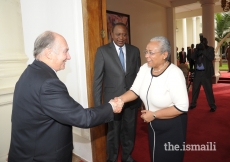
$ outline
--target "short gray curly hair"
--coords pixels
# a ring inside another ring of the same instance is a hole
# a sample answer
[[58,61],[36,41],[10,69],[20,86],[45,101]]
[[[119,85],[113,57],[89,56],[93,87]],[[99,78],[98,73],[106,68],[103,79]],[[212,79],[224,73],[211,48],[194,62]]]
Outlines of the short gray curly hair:
[[168,39],[162,36],[156,36],[158,37],[154,37],[149,41],[151,42],[155,41],[160,43],[160,51],[161,53],[168,52],[168,55],[166,59],[168,61],[170,57],[171,53],[171,48],[170,43]]

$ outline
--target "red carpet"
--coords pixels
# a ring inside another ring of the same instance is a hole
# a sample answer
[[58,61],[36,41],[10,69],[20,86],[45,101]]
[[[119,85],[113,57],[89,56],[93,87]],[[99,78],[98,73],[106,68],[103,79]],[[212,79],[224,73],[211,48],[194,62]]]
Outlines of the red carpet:
[[[210,162],[230,162],[230,156],[229,152],[230,148],[230,122],[229,118],[230,112],[230,84],[214,84],[213,89],[217,107],[217,111],[213,113],[209,112],[209,108],[203,88],[201,89],[196,108],[188,112],[188,117],[187,140],[187,144],[207,144],[207,142],[211,142],[216,144],[216,151],[186,151],[185,154],[184,162],[194,162],[192,161],[201,162],[207,161]],[[191,90],[189,93],[190,102],[191,100]]]
[[218,81],[218,83],[225,83],[230,84],[230,72],[225,71],[221,71],[220,73],[220,77]]
[[[209,108],[203,88],[201,88],[199,97],[197,102],[197,106],[194,110],[189,110],[188,115],[187,142],[187,146],[196,145],[194,144],[203,145],[207,145],[207,142],[211,142],[213,150],[216,146],[216,151],[186,151],[185,153],[184,162],[230,162],[230,108],[230,84],[214,84],[213,87],[217,108],[216,112],[213,113],[209,112]],[[138,162],[150,162],[148,142],[147,124],[142,121],[139,116],[137,124],[137,134],[135,146],[132,156]],[[189,93],[190,102],[191,100],[191,90]],[[118,161],[120,162],[120,156]],[[140,113],[137,115],[140,116]]]

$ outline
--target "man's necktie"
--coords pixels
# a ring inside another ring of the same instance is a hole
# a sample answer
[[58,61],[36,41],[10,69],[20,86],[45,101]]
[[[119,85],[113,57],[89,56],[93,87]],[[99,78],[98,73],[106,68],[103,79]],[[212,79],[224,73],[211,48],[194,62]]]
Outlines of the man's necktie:
[[120,47],[119,50],[120,50],[119,57],[120,60],[123,68],[125,72],[125,67],[124,58],[124,54],[122,50],[122,47]]

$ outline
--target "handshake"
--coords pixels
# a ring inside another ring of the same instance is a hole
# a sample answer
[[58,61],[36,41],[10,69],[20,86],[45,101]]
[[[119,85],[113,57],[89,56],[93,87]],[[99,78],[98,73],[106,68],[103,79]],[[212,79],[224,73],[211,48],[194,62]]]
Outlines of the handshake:
[[124,103],[120,97],[115,97],[115,98],[110,100],[109,102],[112,106],[114,114],[115,113],[120,113],[122,110],[122,106],[123,108]]

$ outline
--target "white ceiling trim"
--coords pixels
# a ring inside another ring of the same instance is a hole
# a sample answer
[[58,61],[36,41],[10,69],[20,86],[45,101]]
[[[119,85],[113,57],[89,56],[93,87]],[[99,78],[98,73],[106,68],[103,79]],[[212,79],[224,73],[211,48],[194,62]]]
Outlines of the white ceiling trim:
[[[193,12],[197,10],[200,10],[201,9],[201,5],[200,0],[145,0],[143,1],[147,1],[154,4],[164,7],[175,7],[175,11],[176,15],[178,13],[189,12]],[[221,10],[221,3],[220,1],[222,0],[213,0],[216,1],[215,6],[215,7],[219,7]]]
[[147,1],[154,4],[164,7],[171,7],[171,4],[170,0],[145,0],[143,1]]

